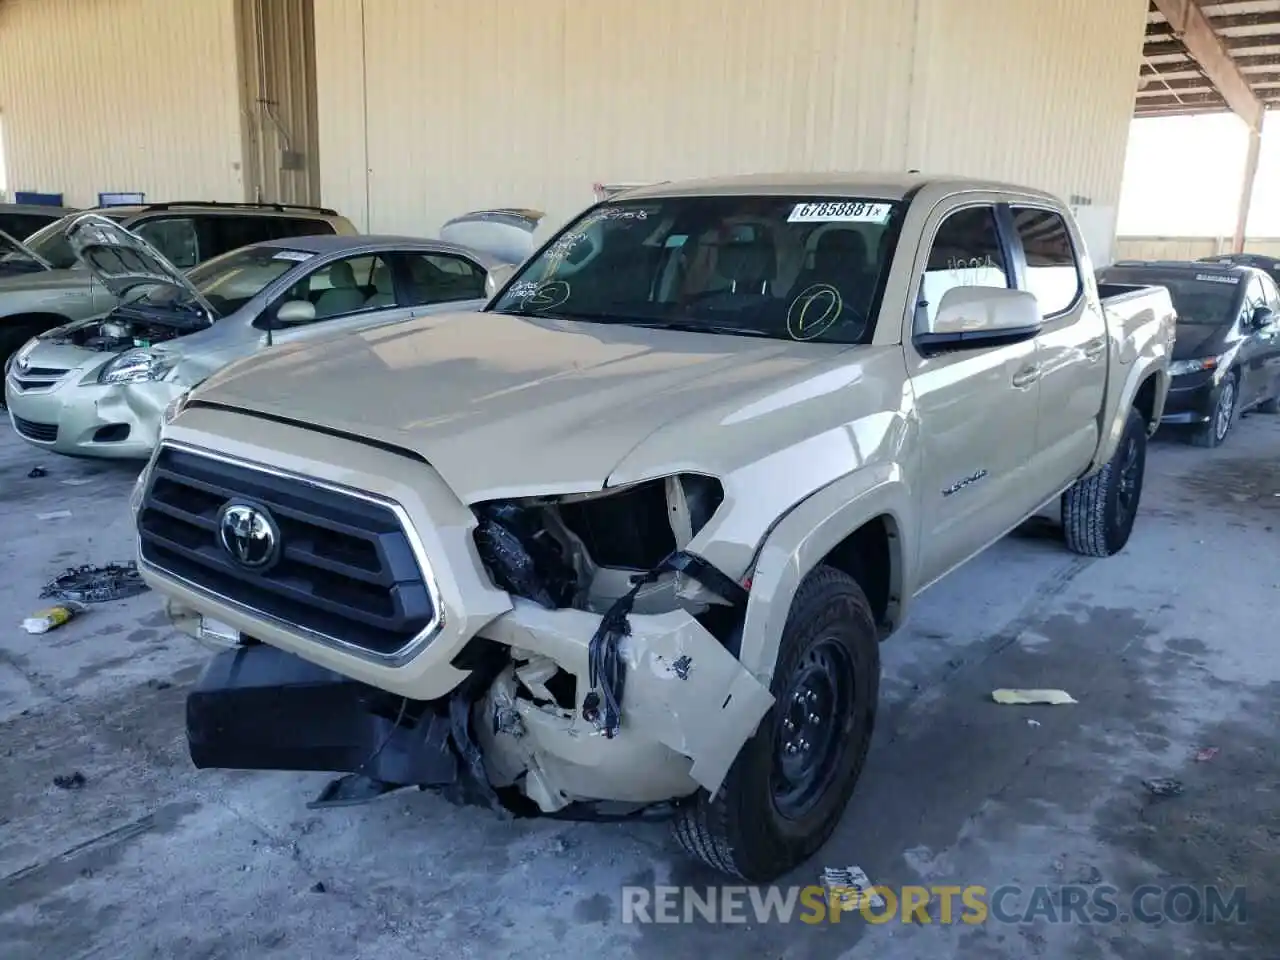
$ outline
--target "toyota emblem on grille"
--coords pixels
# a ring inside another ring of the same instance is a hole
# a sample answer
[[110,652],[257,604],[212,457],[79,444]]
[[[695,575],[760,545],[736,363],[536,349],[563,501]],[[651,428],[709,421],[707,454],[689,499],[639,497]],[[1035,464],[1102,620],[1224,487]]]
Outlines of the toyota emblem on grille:
[[264,508],[247,502],[231,501],[223,507],[219,516],[218,533],[222,547],[238,564],[248,569],[263,570],[275,562],[279,555],[280,547],[280,534],[276,522]]
[[30,360],[25,356],[20,356],[16,362],[16,365],[19,372],[24,373],[30,368]]

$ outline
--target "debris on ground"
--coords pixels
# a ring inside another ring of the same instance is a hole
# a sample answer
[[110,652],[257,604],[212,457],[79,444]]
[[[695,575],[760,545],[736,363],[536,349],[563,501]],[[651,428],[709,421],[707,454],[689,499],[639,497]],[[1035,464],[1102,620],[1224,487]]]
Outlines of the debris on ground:
[[1219,747],[1207,747],[1196,752],[1194,759],[1198,762],[1206,762],[1212,760],[1219,752]]
[[68,775],[58,775],[54,777],[53,784],[60,789],[67,790],[77,790],[82,788],[86,784],[87,780],[84,774],[77,770]]
[[22,621],[22,627],[27,633],[35,635],[43,634],[58,628],[85,611],[79,603],[67,602],[36,612]]
[[47,470],[40,466],[35,466],[27,473],[28,478],[42,478],[47,476]]
[[142,580],[134,562],[123,565],[113,563],[97,567],[86,565],[70,568],[47,584],[41,592],[41,598],[54,598],[83,603],[98,603],[127,598],[140,594],[149,589]]
[[876,890],[865,872],[855,864],[841,868],[824,867],[822,874],[822,883],[825,889],[829,908],[843,912],[857,912],[865,904],[881,910],[885,905],[884,899]]
[[62,484],[70,486],[79,486],[89,484],[93,482],[93,478],[67,478],[60,481]]
[[312,893],[327,893],[327,886],[321,881],[318,881],[309,888]]
[[172,683],[167,680],[153,678],[147,681],[147,686],[151,689],[159,691],[170,689],[172,687]]
[[1008,705],[1021,705],[1044,704],[1054,705],[1073,704],[1078,702],[1063,690],[1051,689],[1002,689],[993,690],[991,696],[996,703]]
[[1171,797],[1180,795],[1183,791],[1183,785],[1180,781],[1170,778],[1154,778],[1141,781],[1144,787],[1153,795],[1159,797]]
[[60,519],[66,519],[72,517],[72,512],[69,510],[59,510],[50,512],[42,513],[36,515],[36,519],[40,521],[48,521]]
[[1027,718],[1027,724],[1033,727],[1037,727],[1042,726],[1040,722],[1032,718]]

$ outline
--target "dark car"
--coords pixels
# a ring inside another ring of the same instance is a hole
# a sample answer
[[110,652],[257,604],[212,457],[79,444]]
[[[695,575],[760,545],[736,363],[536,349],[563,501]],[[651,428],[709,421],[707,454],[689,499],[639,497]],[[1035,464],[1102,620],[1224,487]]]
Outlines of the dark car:
[[1280,258],[1254,253],[1243,252],[1224,254],[1202,258],[1198,262],[1252,267],[1266,272],[1280,286]]
[[1269,413],[1280,412],[1280,290],[1268,274],[1254,267],[1214,262],[1121,261],[1097,272],[1100,286],[1164,286],[1169,290],[1178,318],[1170,372],[1172,380],[1162,422],[1188,429],[1193,442],[1213,448],[1224,441],[1237,415],[1255,409]]

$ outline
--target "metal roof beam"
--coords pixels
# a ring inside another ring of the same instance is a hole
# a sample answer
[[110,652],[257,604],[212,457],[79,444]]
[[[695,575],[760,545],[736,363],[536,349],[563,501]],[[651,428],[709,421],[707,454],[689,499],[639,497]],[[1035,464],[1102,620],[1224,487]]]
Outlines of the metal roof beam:
[[1234,61],[1199,5],[1190,0],[1152,0],[1155,5],[1173,27],[1174,34],[1200,66],[1234,112],[1241,117],[1252,131],[1260,133],[1266,109],[1254,94],[1245,76]]

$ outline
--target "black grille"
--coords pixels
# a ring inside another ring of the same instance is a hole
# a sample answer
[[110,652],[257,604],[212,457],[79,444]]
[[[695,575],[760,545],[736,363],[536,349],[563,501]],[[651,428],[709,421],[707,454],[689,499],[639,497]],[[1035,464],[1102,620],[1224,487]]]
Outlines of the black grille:
[[58,426],[54,424],[44,424],[13,416],[13,421],[16,431],[26,438],[40,442],[55,442],[58,435]]
[[[153,566],[274,620],[382,655],[395,654],[431,623],[435,612],[431,596],[398,515],[387,506],[357,496],[165,446],[157,458],[138,517],[141,557]],[[217,531],[218,515],[227,502],[242,499],[267,508],[280,530],[281,560],[263,573],[241,566],[222,548]]]

